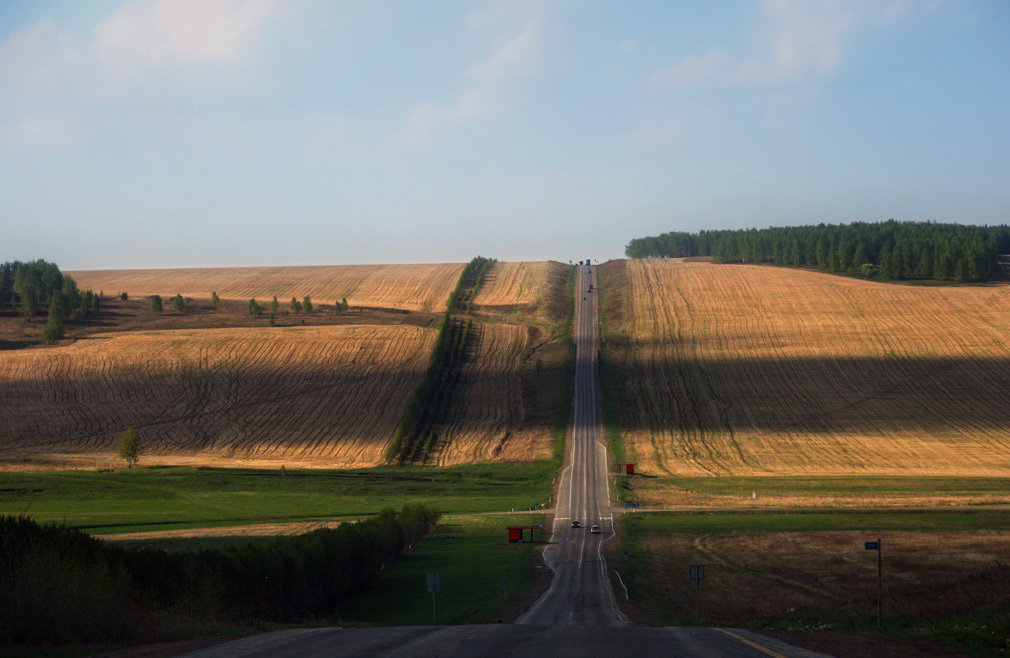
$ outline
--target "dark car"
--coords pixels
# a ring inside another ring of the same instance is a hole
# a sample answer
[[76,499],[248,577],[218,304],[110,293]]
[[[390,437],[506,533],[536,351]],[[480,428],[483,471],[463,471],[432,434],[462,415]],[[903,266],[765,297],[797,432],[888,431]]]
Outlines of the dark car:
[[580,528],[581,526],[580,521],[574,520],[572,521],[571,522],[571,527],[574,528]]

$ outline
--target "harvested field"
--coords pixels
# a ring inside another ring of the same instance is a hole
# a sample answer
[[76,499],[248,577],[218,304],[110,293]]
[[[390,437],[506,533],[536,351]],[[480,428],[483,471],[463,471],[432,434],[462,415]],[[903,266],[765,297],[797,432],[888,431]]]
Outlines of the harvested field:
[[256,298],[262,302],[276,296],[284,304],[293,296],[300,300],[308,294],[315,303],[332,304],[334,300],[346,297],[350,306],[391,308],[427,312],[439,312],[444,310],[447,297],[454,287],[463,268],[464,264],[409,264],[393,265],[300,266],[282,267],[156,269],[146,270],[101,270],[69,272],[82,290],[91,289],[111,295],[126,291],[130,296],[171,295],[178,293],[188,297],[209,298],[213,290],[222,298],[245,300]]
[[0,428],[0,455],[7,465],[41,459],[48,463],[107,463],[113,462],[119,435],[126,427],[137,427],[144,441],[143,463],[260,464],[265,462],[334,467],[366,466],[382,463],[383,452],[428,361],[436,333],[434,329],[412,326],[345,325],[283,328],[241,328],[123,332],[80,340],[65,346],[0,352]]
[[565,392],[569,377],[567,323],[568,304],[567,279],[570,268],[557,262],[521,263],[499,263],[491,267],[474,302],[472,333],[449,423],[440,429],[432,460],[444,465],[481,461],[524,461],[550,458],[552,454],[552,432],[559,416],[566,407]]
[[445,431],[438,457],[440,465],[481,461],[523,461],[551,458],[551,445],[549,427],[528,427],[531,418],[524,399],[524,380],[521,373],[531,367],[523,358],[530,346],[528,326],[486,323],[478,326],[472,358],[464,367],[456,417]]
[[776,267],[633,260],[607,263],[601,268],[604,297],[606,392],[616,398],[627,456],[647,472],[677,475],[939,475],[1010,476],[1010,287],[1003,285],[960,287],[920,287],[886,284]]

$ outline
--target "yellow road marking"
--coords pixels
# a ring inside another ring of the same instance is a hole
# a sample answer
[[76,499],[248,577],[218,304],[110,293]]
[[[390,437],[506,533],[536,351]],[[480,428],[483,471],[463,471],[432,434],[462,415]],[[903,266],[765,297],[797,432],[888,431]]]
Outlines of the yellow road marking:
[[739,635],[727,630],[717,628],[717,630],[747,645],[760,651],[765,654],[774,658],[788,658],[783,655],[762,646]]

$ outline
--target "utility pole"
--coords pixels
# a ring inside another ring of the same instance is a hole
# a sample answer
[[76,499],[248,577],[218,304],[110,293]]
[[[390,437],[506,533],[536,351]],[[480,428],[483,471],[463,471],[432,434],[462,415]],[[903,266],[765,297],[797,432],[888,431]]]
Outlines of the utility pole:
[[440,572],[427,572],[427,588],[432,596],[432,605],[433,625],[437,625],[436,618],[436,594],[440,589]]

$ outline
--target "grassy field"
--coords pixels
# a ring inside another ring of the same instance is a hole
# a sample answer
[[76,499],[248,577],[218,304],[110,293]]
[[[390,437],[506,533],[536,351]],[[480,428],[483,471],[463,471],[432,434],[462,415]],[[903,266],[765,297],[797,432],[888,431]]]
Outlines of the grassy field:
[[[628,551],[628,558],[616,560],[642,622],[657,623],[734,625],[787,632],[789,640],[825,649],[846,632],[857,631],[864,642],[877,636],[884,648],[878,655],[894,655],[894,646],[929,646],[936,655],[953,655],[962,650],[996,654],[1010,639],[1010,568],[1004,558],[1010,551],[1010,514],[1003,512],[839,512],[797,513],[767,511],[760,513],[631,514],[623,517],[622,553]],[[876,552],[864,550],[864,542],[879,539],[883,542],[884,624],[879,632],[876,625]],[[705,579],[699,591],[699,614],[695,615],[695,591],[687,575],[692,564],[705,565]]]
[[1010,356],[1010,287],[1005,285],[929,288],[878,283],[792,269],[759,266],[629,260],[609,262],[600,268],[605,329],[604,364],[605,391],[616,399],[626,456],[648,474],[678,476],[1010,476]]
[[544,461],[531,463],[474,465],[445,468],[423,467],[387,467],[334,471],[317,470],[211,469],[175,467],[122,469],[109,472],[77,471],[0,473],[0,514],[28,514],[39,521],[55,521],[96,534],[334,519],[354,519],[411,502],[423,502],[436,506],[445,514],[519,511],[549,502],[554,477],[553,462]]
[[416,545],[413,550],[382,575],[375,587],[351,600],[340,608],[336,622],[343,625],[420,625],[432,623],[432,600],[426,588],[426,572],[440,572],[441,590],[436,596],[437,624],[467,624],[509,621],[524,604],[541,571],[539,553],[533,544],[507,544],[503,525],[535,525],[543,522],[543,515],[517,515],[498,518],[458,515],[442,520],[434,536]]

